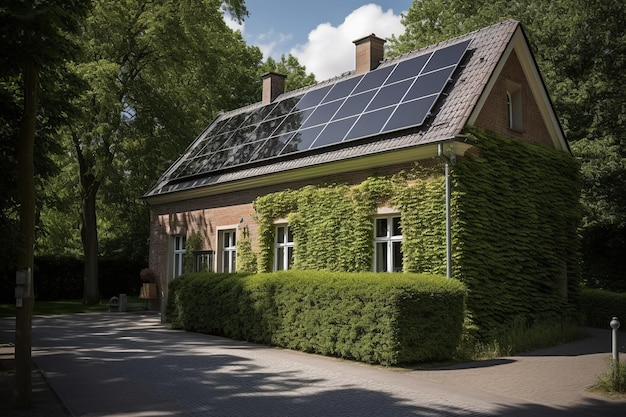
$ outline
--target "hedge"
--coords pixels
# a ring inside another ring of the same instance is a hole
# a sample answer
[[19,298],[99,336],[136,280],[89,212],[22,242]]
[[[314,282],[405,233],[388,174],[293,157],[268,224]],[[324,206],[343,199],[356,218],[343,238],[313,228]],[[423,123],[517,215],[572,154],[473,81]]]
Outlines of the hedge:
[[291,270],[274,273],[253,274],[216,274],[206,273],[183,275],[170,283],[166,319],[173,327],[326,355],[385,365],[450,359],[459,343],[462,330],[466,289],[459,281],[427,274],[409,274],[341,273]]
[[[34,290],[36,299],[40,301],[79,299],[83,298],[84,278],[84,262],[81,258],[69,257],[36,256],[34,260]],[[107,299],[112,296],[124,293],[131,295],[138,295],[142,283],[139,276],[139,272],[148,265],[144,260],[101,258],[99,262],[99,289],[101,297]],[[14,303],[15,271],[7,270],[0,278],[0,303]]]
[[593,327],[609,329],[609,323],[613,317],[618,317],[622,323],[626,323],[626,297],[626,293],[620,293],[599,289],[583,289],[579,300],[580,308],[580,312],[583,316],[586,325]]

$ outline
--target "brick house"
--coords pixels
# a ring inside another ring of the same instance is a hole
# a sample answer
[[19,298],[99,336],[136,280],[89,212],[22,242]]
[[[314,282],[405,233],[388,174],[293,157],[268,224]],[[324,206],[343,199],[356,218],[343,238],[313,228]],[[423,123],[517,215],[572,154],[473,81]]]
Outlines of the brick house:
[[[474,127],[569,154],[570,150],[519,22],[509,20],[389,60],[383,57],[383,40],[372,35],[356,41],[356,71],[295,91],[283,92],[284,76],[271,73],[264,76],[262,102],[218,115],[143,197],[151,211],[149,264],[160,276],[161,297],[167,297],[167,283],[183,272],[188,238],[193,234],[201,236],[201,247],[194,248],[192,269],[222,272],[236,271],[238,243],[245,229],[254,253],[260,252],[259,229],[253,204],[257,198],[286,189],[295,190],[310,185],[336,183],[356,185],[375,175],[392,175],[420,164],[427,166],[445,161],[446,183],[449,187],[448,165],[480,152],[465,132],[468,127]],[[374,270],[393,272],[403,270],[400,214],[395,207],[383,204],[372,218],[376,232],[371,239],[371,265]],[[274,270],[290,268],[298,250],[298,238],[294,237],[285,218],[278,218],[276,224],[272,266]],[[449,199],[447,205],[447,252],[442,255],[448,276],[455,276],[452,264]]]

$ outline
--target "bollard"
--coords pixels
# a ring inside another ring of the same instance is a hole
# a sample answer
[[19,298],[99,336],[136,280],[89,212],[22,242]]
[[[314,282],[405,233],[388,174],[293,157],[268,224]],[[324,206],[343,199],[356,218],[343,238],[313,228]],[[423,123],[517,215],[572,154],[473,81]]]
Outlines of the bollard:
[[620,323],[617,317],[613,317],[610,323],[610,327],[612,328],[612,355],[615,362],[617,365],[619,362],[619,357],[618,338],[618,334],[617,332],[620,326]]
[[120,294],[119,297],[119,311],[122,312],[126,312],[127,308],[127,294]]

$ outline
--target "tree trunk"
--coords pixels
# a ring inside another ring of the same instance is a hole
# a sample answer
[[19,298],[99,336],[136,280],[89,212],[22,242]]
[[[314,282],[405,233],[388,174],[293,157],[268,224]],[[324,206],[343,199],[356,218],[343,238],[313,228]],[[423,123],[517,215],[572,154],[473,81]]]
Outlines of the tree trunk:
[[98,275],[98,238],[96,208],[96,198],[100,185],[100,181],[92,172],[94,168],[89,165],[88,159],[83,152],[80,141],[76,133],[73,133],[73,140],[79,165],[79,174],[81,190],[81,239],[83,248],[84,260],[84,281],[83,302],[86,304],[96,304],[100,302]]
[[81,234],[84,256],[84,287],[83,302],[86,304],[97,304],[100,300],[98,274],[98,238],[96,208],[96,196],[100,184],[93,174],[81,172],[82,184],[83,188],[82,193]]
[[[36,121],[38,102],[38,72],[32,64],[24,69],[24,111],[21,122],[17,152],[18,172],[18,188],[20,207],[20,231],[19,248],[17,258],[17,270],[30,270],[32,275],[34,260],[35,220],[35,196],[34,143],[36,131]],[[16,369],[13,399],[15,406],[22,408],[31,406],[32,380],[32,360],[31,356],[32,342],[33,286],[32,280],[28,291],[24,296],[21,307],[16,307],[15,364]]]

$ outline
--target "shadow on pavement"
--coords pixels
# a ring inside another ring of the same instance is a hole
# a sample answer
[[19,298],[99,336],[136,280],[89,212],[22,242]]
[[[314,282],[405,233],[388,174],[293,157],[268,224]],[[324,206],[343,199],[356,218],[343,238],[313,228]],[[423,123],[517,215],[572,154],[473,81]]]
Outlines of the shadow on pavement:
[[[404,392],[374,382],[365,389],[359,380],[336,378],[332,369],[314,370],[304,359],[297,369],[287,367],[277,359],[267,358],[268,347],[226,339],[166,329],[156,323],[153,316],[137,315],[129,319],[114,315],[96,318],[92,315],[36,319],[33,333],[36,344],[34,359],[58,395],[65,400],[68,408],[74,416],[102,416],[117,415],[132,416],[383,416],[517,416],[521,417],[562,416],[625,416],[625,403],[591,399],[576,407],[557,408],[534,404],[490,404],[454,401],[427,395],[418,391]],[[457,365],[469,367],[491,367],[513,362],[511,358]],[[28,411],[12,410],[7,416],[36,416]]]

